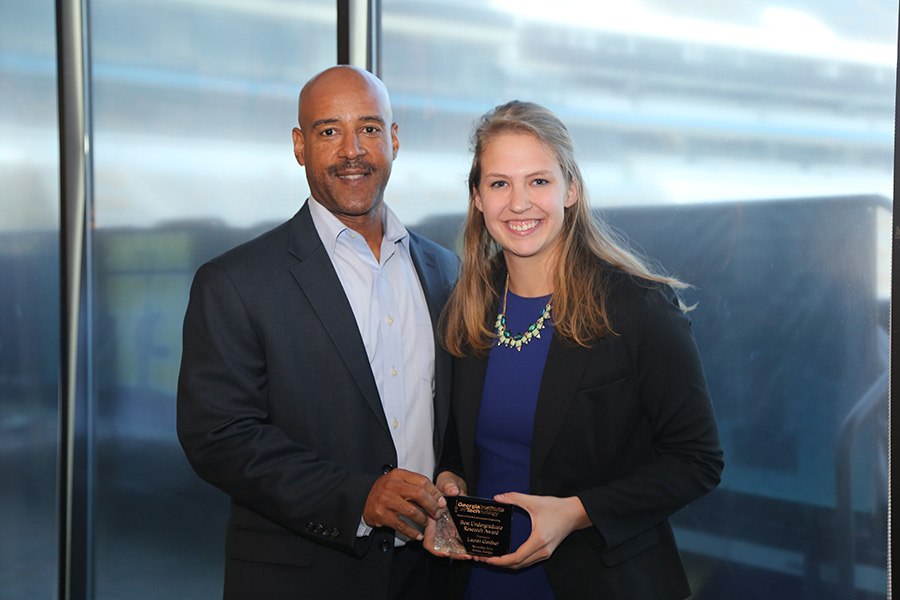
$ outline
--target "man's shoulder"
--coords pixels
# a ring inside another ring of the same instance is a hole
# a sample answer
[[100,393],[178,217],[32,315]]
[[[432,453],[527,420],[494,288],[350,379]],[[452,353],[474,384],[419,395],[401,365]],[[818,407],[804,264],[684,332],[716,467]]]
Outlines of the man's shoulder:
[[429,253],[433,255],[441,262],[441,266],[448,267],[456,269],[459,262],[458,256],[450,250],[427,238],[422,235],[410,230],[410,244],[417,245],[420,250]]
[[288,252],[290,239],[290,228],[292,220],[288,220],[230,249],[208,261],[228,270],[244,268],[253,268],[261,262],[269,262],[277,258],[280,254]]
[[194,276],[192,290],[220,290],[224,287],[239,289],[241,294],[255,295],[271,293],[276,283],[280,280],[279,273],[287,273],[291,269],[293,260],[290,250],[291,229],[291,221],[287,221],[268,230],[247,241],[242,243],[203,263],[197,270]]

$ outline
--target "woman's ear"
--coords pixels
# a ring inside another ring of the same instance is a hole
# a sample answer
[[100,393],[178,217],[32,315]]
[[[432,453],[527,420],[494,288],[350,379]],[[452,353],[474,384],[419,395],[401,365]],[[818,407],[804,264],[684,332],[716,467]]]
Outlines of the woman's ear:
[[570,184],[564,203],[564,207],[568,208],[574,205],[578,200],[578,195],[576,183],[574,179]]
[[479,192],[477,188],[472,192],[472,200],[475,206],[480,212],[484,213],[482,200]]

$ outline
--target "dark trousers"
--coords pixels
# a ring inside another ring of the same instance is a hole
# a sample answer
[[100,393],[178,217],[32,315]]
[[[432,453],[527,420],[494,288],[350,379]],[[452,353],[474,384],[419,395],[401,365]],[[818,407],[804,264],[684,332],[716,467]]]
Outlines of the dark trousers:
[[393,558],[389,588],[389,599],[394,600],[438,600],[444,597],[444,586],[438,581],[434,581],[430,576],[434,569],[435,558],[424,550],[419,542],[411,542],[404,546],[395,548]]

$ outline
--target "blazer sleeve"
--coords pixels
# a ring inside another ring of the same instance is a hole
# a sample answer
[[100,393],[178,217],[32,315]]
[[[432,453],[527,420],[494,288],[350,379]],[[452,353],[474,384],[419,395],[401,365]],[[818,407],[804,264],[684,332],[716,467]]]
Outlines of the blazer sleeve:
[[698,352],[690,330],[690,322],[680,307],[675,293],[667,286],[640,287],[631,284],[630,288],[639,287],[640,294],[630,292],[612,301],[621,306],[615,312],[626,317],[614,324],[628,348],[636,379],[638,401],[648,424],[652,453],[631,471],[603,485],[578,494],[592,522],[601,535],[606,549],[614,548],[661,523],[672,514],[717,487],[724,464],[713,407],[710,400]]
[[270,376],[265,347],[256,322],[261,317],[250,309],[249,303],[225,268],[209,262],[197,272],[192,287],[183,329],[183,353],[177,393],[177,430],[179,439],[194,470],[205,480],[230,495],[233,501],[289,530],[321,542],[351,550],[356,544],[356,530],[368,493],[378,474],[354,470],[336,461],[324,459],[313,449],[291,438],[283,428],[273,423],[269,405]]

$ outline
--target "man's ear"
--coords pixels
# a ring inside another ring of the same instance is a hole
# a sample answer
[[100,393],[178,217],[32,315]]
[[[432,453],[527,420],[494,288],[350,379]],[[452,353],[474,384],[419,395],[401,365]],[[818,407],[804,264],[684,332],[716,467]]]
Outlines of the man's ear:
[[393,159],[396,159],[399,149],[398,126],[397,122],[391,125],[391,134],[393,153]]
[[293,144],[295,157],[297,161],[301,166],[305,166],[304,157],[304,146],[305,148],[304,134],[299,128],[295,127],[292,131]]

